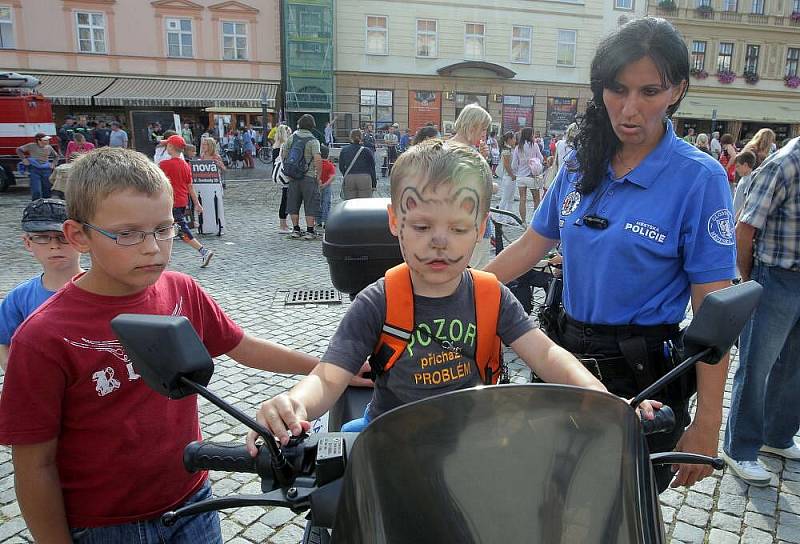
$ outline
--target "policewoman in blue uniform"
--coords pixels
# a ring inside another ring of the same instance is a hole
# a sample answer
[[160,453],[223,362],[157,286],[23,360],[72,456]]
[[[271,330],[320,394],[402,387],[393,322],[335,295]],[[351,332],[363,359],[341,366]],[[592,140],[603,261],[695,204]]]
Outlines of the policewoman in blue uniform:
[[[526,232],[485,268],[505,283],[523,274],[560,240],[563,257],[563,312],[553,334],[559,344],[589,361],[611,392],[629,398],[672,368],[669,344],[677,340],[689,300],[696,310],[705,295],[729,285],[735,276],[735,252],[731,195],[723,168],[711,157],[676,137],[670,118],[687,92],[689,76],[689,55],[683,40],[674,27],[663,19],[645,18],[626,24],[600,44],[591,65],[592,96],[581,124],[576,149],[559,172]],[[691,422],[687,408],[696,380],[687,378],[657,398],[673,407],[678,421],[674,433],[649,436],[650,452],[674,450],[716,456],[722,413],[722,398],[728,363],[727,357],[715,366],[699,364],[696,371],[697,411]],[[690,486],[712,473],[710,466],[681,465],[656,469],[659,492],[670,486]]]

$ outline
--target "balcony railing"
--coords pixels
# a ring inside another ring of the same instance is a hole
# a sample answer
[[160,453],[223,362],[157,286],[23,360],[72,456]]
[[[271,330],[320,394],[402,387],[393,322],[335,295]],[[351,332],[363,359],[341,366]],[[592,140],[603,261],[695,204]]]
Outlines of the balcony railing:
[[650,12],[663,17],[701,21],[716,21],[730,23],[736,23],[748,25],[769,26],[787,26],[800,27],[800,21],[793,21],[790,17],[782,15],[767,15],[748,13],[742,13],[731,11],[703,11],[693,7],[677,7],[673,9],[665,8],[660,7],[657,0],[650,0]]

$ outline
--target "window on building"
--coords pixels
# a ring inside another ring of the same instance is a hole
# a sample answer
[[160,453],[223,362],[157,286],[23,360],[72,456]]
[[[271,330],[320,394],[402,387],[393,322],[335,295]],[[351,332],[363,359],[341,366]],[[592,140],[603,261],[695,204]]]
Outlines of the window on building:
[[793,77],[798,77],[800,74],[800,48],[788,48],[787,54],[786,67],[786,76]]
[[105,19],[103,13],[87,12],[76,12],[76,22],[79,52],[88,53],[106,53]]
[[14,35],[13,30],[12,11],[10,6],[0,6],[0,49],[14,48],[15,46]]
[[704,7],[711,7],[711,0],[696,0],[696,6],[697,8]]
[[722,6],[722,10],[725,11],[730,12],[734,12],[738,11],[738,0],[723,0]]
[[763,15],[765,6],[765,0],[752,0],[752,6],[751,13],[756,14]]
[[366,53],[372,55],[388,55],[388,18],[385,16],[367,16],[367,28]]
[[465,28],[465,49],[464,56],[468,59],[480,59],[484,58],[485,50],[485,25],[481,23],[466,23]]
[[692,53],[691,55],[692,69],[699,71],[703,71],[705,69],[705,65],[707,42],[703,41],[692,41]]
[[298,33],[303,36],[318,36],[322,31],[322,14],[319,10],[309,7],[309,9],[302,9],[298,11]]
[[192,45],[193,38],[192,35],[192,23],[191,19],[187,19],[165,18],[167,43],[168,49],[167,53],[169,57],[191,58],[193,56]]
[[557,65],[564,66],[575,66],[576,51],[577,30],[564,30],[558,29],[557,56]]
[[800,12],[800,0],[793,0],[792,9],[792,11],[793,13]]
[[717,62],[717,71],[730,71],[732,68],[732,61],[734,44],[727,42],[721,42],[719,46]]
[[246,23],[242,22],[222,21],[223,47],[223,58],[226,60],[247,60],[247,30]]
[[511,58],[511,62],[518,63],[531,63],[532,36],[532,28],[529,26],[513,26],[512,31]]
[[633,8],[633,1],[635,0],[614,0],[614,7],[617,9],[621,9],[632,10]]
[[381,130],[394,122],[393,111],[393,91],[389,90],[365,89],[360,89],[360,103],[361,125],[372,124],[376,130]]
[[745,72],[758,73],[758,66],[760,49],[760,45],[747,45],[746,50],[744,70]]
[[428,20],[418,19],[416,22],[416,55],[420,57],[436,57],[438,54],[438,29],[436,20]]

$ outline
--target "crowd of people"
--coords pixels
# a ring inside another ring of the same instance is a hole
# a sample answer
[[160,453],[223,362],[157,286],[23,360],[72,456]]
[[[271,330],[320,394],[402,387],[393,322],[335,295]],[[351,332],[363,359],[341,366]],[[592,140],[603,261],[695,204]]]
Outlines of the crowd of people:
[[[166,270],[176,234],[197,249],[206,266],[210,257],[185,228],[185,206],[196,199],[186,161],[188,143],[181,134],[163,135],[165,158],[158,163],[134,151],[109,145],[87,150],[86,139],[75,139],[67,202],[37,197],[22,214],[23,244],[42,265],[43,273],[10,292],[0,307],[0,361],[7,370],[0,402],[0,443],[12,445],[16,492],[27,525],[35,541],[128,541],[143,533],[158,541],[188,542],[201,533],[208,542],[221,542],[219,519],[213,512],[185,518],[169,529],[159,525],[158,514],[211,496],[206,473],[182,470],[183,447],[197,438],[199,424],[196,399],[168,400],[149,391],[127,358],[119,355],[109,323],[118,313],[185,315],[212,356],[222,355],[261,371],[310,375],[261,406],[256,417],[284,444],[332,406],[348,384],[362,384],[366,358],[375,376],[372,403],[345,429],[358,431],[388,410],[435,394],[498,381],[498,342],[480,350],[473,335],[427,339],[407,349],[423,323],[429,332],[448,321],[509,344],[540,378],[630,398],[675,367],[670,347],[677,344],[688,304],[696,311],[706,295],[730,286],[734,279],[756,279],[763,287],[762,301],[743,333],[722,454],[732,472],[752,485],[768,485],[774,477],[757,458],[760,452],[798,461],[800,450],[794,440],[800,424],[795,395],[800,379],[800,137],[773,151],[774,134],[760,132],[739,152],[729,137],[678,137],[670,119],[687,93],[690,77],[689,54],[681,34],[664,19],[644,18],[625,24],[599,44],[591,65],[591,98],[582,117],[547,154],[534,129],[492,135],[490,114],[476,104],[464,107],[447,142],[431,127],[423,127],[405,149],[392,126],[383,141],[398,152],[385,166],[390,178],[389,228],[398,238],[405,262],[354,298],[321,360],[246,334],[190,276]],[[294,132],[282,125],[268,136],[276,143],[274,178],[282,186],[281,227],[294,239],[312,240],[326,216],[325,193],[334,172],[311,115],[303,115]],[[641,417],[650,419],[663,402],[672,408],[678,421],[673,431],[647,437],[649,450],[717,454],[728,358],[715,365],[700,364],[683,379],[640,405]],[[527,271],[557,244],[564,261],[560,319],[541,331],[505,285]],[[468,268],[487,241],[492,194],[499,191],[502,205],[511,210],[515,189],[521,201],[530,193],[536,209],[523,235],[488,263]],[[338,162],[347,198],[370,197],[377,181],[373,127],[353,130]],[[709,465],[684,463],[654,468],[658,488],[691,486],[712,473]],[[46,170],[57,153],[40,134],[19,151],[29,167]],[[385,331],[397,303],[387,292],[400,293],[414,325],[404,343]],[[431,356],[439,356],[444,384],[417,379]],[[728,165],[732,162],[743,184],[740,210],[734,209]],[[200,156],[219,161],[214,139],[202,138]],[[90,254],[91,268],[79,270],[78,252]],[[480,319],[487,304],[496,310],[494,322]],[[117,470],[95,470],[113,458]],[[696,393],[696,412],[690,415],[689,400]],[[138,478],[117,477],[135,469]],[[255,456],[253,433],[246,442]]]

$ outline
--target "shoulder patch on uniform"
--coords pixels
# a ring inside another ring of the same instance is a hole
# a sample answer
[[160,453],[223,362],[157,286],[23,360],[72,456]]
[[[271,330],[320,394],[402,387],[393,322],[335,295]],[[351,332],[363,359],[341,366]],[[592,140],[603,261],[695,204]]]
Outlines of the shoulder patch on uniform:
[[710,237],[718,244],[728,246],[734,244],[734,234],[732,213],[728,209],[724,208],[713,213],[709,218],[707,226],[707,230]]
[[581,199],[581,194],[577,191],[573,191],[568,193],[562,203],[561,212],[561,216],[567,216],[573,213],[578,207],[580,203]]

